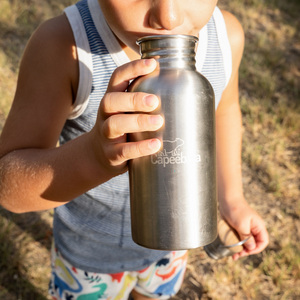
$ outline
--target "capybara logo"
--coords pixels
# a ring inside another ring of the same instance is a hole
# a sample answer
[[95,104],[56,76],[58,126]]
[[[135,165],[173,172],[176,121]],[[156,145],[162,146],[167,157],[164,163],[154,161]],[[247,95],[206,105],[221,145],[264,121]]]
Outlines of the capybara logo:
[[158,152],[157,155],[162,156],[166,156],[170,155],[175,156],[180,154],[180,148],[184,143],[183,139],[177,138],[173,141],[165,140],[163,140],[163,150]]
[[[172,141],[168,140],[163,140],[163,149],[157,153],[153,155],[151,155],[151,163],[154,164],[159,164],[164,166],[165,167],[169,164],[180,164],[185,163],[191,159],[184,155],[181,148],[185,143],[182,139],[178,138],[176,138],[176,139]],[[200,155],[196,155],[191,158],[195,162],[199,162],[201,161],[201,157]]]

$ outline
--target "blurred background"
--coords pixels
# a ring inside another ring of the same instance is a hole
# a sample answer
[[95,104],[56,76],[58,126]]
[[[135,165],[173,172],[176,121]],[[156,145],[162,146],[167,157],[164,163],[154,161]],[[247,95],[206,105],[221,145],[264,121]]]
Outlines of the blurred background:
[[[253,208],[258,211],[265,221],[270,237],[270,244],[263,253],[234,261],[230,257],[215,261],[208,257],[202,248],[190,251],[188,267],[184,284],[181,290],[173,299],[227,299],[267,299],[300,299],[300,109],[300,0],[219,0],[219,7],[228,10],[238,18],[244,28],[246,39],[244,55],[240,69],[240,101],[243,118],[243,178],[245,197]],[[47,211],[17,215],[0,208],[0,300],[48,300],[47,290],[50,274],[50,249],[52,234],[52,211]],[[3,126],[11,105],[15,90],[20,59],[30,36],[40,23],[49,18],[61,14],[63,8],[76,2],[75,0],[0,0],[0,132]]]

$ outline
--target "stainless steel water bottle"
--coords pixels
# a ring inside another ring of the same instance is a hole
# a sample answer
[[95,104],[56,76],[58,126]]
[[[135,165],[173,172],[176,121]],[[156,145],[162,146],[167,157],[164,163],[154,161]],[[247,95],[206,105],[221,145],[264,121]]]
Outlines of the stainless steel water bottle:
[[155,58],[157,62],[157,68],[150,74],[135,79],[129,87],[128,91],[134,92],[139,91],[157,95],[160,101],[159,107],[152,113],[162,115],[164,119],[164,125],[160,130],[153,132],[134,133],[129,135],[129,141],[138,141],[153,138],[159,138],[162,142],[162,146],[159,152],[153,155],[131,160],[129,166],[132,237],[137,244],[148,248],[164,250],[180,250],[200,247],[210,243],[217,237],[217,207],[216,174],[215,121],[215,108],[214,93],[211,85],[205,77],[195,70],[195,48],[198,38],[193,36],[183,35],[159,35],[144,37],[138,40],[142,58]]

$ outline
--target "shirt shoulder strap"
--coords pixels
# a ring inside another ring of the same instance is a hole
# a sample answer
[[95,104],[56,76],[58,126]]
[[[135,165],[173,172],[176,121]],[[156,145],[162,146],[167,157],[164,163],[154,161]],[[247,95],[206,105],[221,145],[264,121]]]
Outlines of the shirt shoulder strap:
[[74,119],[83,113],[88,104],[90,94],[92,86],[93,70],[92,54],[82,19],[76,5],[71,6],[66,8],[64,12],[67,17],[73,32],[74,37],[76,45],[79,67],[79,81],[77,93],[76,97],[71,114],[69,115],[68,119]]

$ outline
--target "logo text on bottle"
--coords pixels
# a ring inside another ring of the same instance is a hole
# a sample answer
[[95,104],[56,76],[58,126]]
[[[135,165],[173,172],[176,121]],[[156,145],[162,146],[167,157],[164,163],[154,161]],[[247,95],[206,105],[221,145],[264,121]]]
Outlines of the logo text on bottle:
[[181,138],[177,138],[173,141],[165,140],[163,140],[163,150],[153,155],[151,155],[151,163],[154,164],[159,164],[164,166],[164,167],[169,164],[180,164],[185,163],[190,161],[197,162],[201,162],[201,158],[200,154],[194,155],[192,157],[184,155],[182,151],[181,152],[181,148],[184,144],[184,142]]

